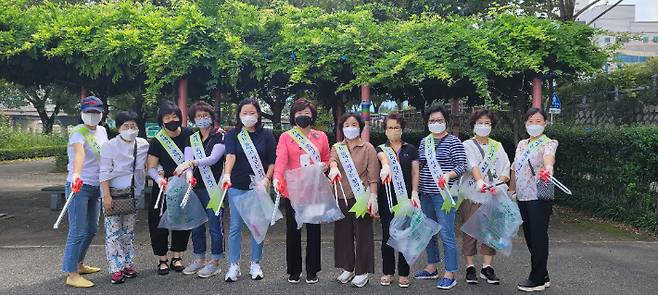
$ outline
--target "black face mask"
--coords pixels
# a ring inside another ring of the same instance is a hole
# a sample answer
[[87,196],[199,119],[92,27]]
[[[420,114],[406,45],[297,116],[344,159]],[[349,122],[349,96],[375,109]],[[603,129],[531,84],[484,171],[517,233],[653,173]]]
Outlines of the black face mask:
[[180,121],[171,121],[163,124],[166,129],[173,132],[174,131],[176,131],[181,125]]
[[303,128],[304,128],[308,127],[311,123],[312,119],[310,116],[303,115],[295,118],[295,124],[300,127]]

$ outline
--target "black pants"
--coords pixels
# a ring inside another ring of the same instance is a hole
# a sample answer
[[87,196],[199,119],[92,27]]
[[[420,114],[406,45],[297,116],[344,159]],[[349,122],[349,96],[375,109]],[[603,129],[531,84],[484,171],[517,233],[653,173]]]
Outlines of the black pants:
[[[159,187],[155,186],[152,191],[150,204],[148,208],[148,217],[149,231],[153,253],[158,256],[164,256],[167,254],[169,246],[169,230],[158,227],[160,220],[160,205],[157,210],[154,207],[159,191]],[[170,250],[176,252],[182,252],[186,251],[191,231],[188,230],[184,231],[171,231],[171,245]],[[166,209],[166,201],[165,204],[158,204],[164,206],[163,213]]]
[[[301,233],[301,229],[297,229],[297,223],[295,219],[295,212],[288,199],[283,199],[286,209],[286,247],[287,273],[291,275],[302,273]],[[321,228],[319,224],[305,224],[307,233],[306,256],[306,274],[315,274],[321,270]]]
[[531,272],[528,279],[535,283],[543,283],[548,275],[547,264],[549,253],[549,241],[548,230],[551,214],[552,216],[552,202],[546,201],[535,200],[533,201],[519,201],[518,204],[523,221],[523,229],[527,247],[531,255]]
[[[378,204],[380,219],[382,227],[382,245],[381,249],[383,272],[384,275],[395,275],[396,266],[395,263],[395,250],[387,244],[390,237],[389,228],[394,215],[390,212],[385,190],[381,185],[378,196]],[[398,252],[397,266],[399,276],[409,276],[410,272],[410,268],[406,260],[402,254]],[[393,193],[392,199],[394,207],[397,203],[395,194]]]

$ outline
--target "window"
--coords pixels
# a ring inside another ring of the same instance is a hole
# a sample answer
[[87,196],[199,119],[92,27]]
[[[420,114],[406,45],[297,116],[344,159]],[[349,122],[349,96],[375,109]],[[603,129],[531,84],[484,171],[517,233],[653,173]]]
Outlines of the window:
[[643,43],[648,43],[649,41],[649,37],[647,36],[642,37],[641,39]]
[[658,36],[654,36],[652,41],[655,43],[658,43]]
[[604,40],[605,43],[611,43],[611,38],[609,37],[605,37]]

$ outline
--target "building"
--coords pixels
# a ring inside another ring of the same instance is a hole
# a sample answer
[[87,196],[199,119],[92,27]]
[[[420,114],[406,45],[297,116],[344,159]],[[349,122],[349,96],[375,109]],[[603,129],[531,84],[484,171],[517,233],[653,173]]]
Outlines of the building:
[[[11,125],[32,133],[41,133],[43,129],[41,121],[36,109],[30,105],[17,108],[7,108],[4,106],[0,105],[0,116],[8,118]],[[76,125],[79,120],[77,116],[72,116],[67,114],[63,111],[60,111],[54,124],[53,128],[53,132],[61,134],[66,134],[67,130],[67,126]],[[54,105],[46,105],[46,110],[49,115],[54,111]]]

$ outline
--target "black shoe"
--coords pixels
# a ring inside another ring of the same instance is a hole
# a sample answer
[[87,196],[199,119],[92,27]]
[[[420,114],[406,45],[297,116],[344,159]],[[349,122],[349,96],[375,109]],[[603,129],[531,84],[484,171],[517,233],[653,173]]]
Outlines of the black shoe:
[[309,284],[314,284],[318,282],[318,277],[316,273],[307,273],[306,279],[306,283]]
[[547,275],[544,280],[544,284],[545,288],[550,288],[550,279]]
[[468,266],[466,270],[466,282],[469,284],[478,284],[478,280],[476,270],[474,266]]
[[298,284],[300,281],[300,274],[292,274],[294,275],[289,275],[288,282],[294,284]]
[[481,278],[486,280],[488,284],[494,284],[496,285],[500,283],[499,279],[495,274],[494,270],[491,266],[487,266],[481,270],[480,275]]
[[[168,259],[166,260],[160,260],[158,265],[158,269],[157,271],[158,275],[168,275],[170,270],[168,264]],[[165,269],[160,267],[164,265]]]
[[182,272],[185,267],[185,266],[181,264],[180,266],[176,266],[175,263],[176,262],[182,262],[182,258],[178,257],[180,258],[173,257],[170,264],[170,269],[176,272]]
[[541,283],[535,283],[529,280],[527,280],[517,285],[518,290],[528,292],[543,291],[545,290],[545,286],[543,282]]

